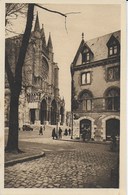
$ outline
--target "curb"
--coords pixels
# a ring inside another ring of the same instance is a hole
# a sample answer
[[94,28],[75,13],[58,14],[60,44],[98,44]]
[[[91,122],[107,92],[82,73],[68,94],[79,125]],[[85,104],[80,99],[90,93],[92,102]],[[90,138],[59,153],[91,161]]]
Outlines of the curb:
[[85,143],[89,143],[98,144],[109,145],[111,143],[109,142],[103,142],[91,141],[87,141],[83,142],[82,140],[78,140],[70,139],[72,140],[64,139],[57,139],[60,141],[65,141],[74,142]]
[[5,162],[5,167],[12,166],[18,163],[26,162],[32,160],[46,156],[45,155],[45,153],[43,152],[40,154],[38,154],[33,156],[25,157],[13,160]]

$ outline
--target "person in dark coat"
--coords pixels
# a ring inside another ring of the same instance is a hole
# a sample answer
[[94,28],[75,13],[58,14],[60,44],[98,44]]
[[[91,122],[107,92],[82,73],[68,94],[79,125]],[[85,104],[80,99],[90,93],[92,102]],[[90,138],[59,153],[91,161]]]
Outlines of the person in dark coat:
[[71,134],[71,129],[69,127],[69,137]]
[[62,130],[63,129],[59,128],[59,139],[63,138],[62,137]]
[[53,128],[52,133],[52,134],[53,140],[55,136],[56,138],[55,128]]
[[68,130],[66,128],[65,131],[64,135],[68,136],[66,135],[68,135]]
[[40,126],[39,133],[39,135],[43,135],[43,131],[42,126]]

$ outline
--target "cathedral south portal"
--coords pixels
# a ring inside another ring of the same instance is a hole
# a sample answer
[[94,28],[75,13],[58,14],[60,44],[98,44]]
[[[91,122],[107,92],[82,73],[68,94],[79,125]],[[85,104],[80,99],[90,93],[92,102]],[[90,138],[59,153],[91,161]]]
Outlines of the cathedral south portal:
[[[57,124],[63,125],[64,121],[65,105],[64,99],[61,99],[59,93],[59,69],[57,63],[54,62],[54,57],[52,41],[50,32],[49,37],[47,43],[45,38],[44,27],[40,28],[39,19],[37,13],[34,29],[31,33],[31,35],[23,68],[23,72],[22,75],[23,79],[22,84],[22,89],[19,102],[19,127],[21,128],[23,125],[28,123],[37,125],[44,124],[56,125]],[[6,48],[8,53],[9,59],[10,64],[12,65],[12,70],[15,65],[17,61],[18,54],[21,43],[22,38],[23,34],[19,34],[21,35],[8,38],[6,40]],[[5,75],[5,126],[8,126],[9,114],[9,109],[10,93],[8,81]]]

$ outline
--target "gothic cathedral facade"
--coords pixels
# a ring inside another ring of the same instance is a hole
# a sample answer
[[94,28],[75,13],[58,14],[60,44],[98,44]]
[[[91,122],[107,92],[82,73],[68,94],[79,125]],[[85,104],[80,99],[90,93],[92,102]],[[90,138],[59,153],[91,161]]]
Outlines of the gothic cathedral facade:
[[[22,84],[22,90],[20,95],[19,106],[19,127],[21,127],[25,124],[37,124],[35,125],[46,124],[55,125],[59,123],[63,125],[64,121],[65,105],[64,99],[60,99],[59,88],[59,69],[57,63],[54,62],[54,58],[53,47],[52,43],[51,34],[49,34],[49,38],[47,44],[46,43],[45,35],[43,25],[40,29],[39,19],[37,13],[34,29],[31,33],[31,37],[30,38],[24,65],[23,67],[23,71],[22,75],[23,79]],[[12,71],[17,61],[18,54],[21,43],[22,37],[22,33],[21,35],[12,37],[6,39],[6,48],[9,57],[9,61],[12,66]],[[10,94],[9,85],[7,80],[7,76],[5,74],[5,126],[8,126],[9,112],[9,108]]]

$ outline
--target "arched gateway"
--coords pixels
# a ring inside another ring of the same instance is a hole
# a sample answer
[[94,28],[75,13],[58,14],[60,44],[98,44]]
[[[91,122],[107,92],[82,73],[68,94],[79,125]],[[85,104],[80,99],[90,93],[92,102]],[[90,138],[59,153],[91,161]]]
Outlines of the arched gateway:
[[51,125],[56,125],[57,123],[57,105],[55,100],[53,100],[51,104]]
[[45,122],[47,119],[47,104],[45,99],[43,99],[41,103],[40,117],[41,124],[45,124]]
[[106,121],[106,140],[109,140],[110,139],[112,135],[119,136],[120,134],[120,120],[112,118],[107,120]]
[[80,122],[80,134],[83,134],[84,131],[87,131],[87,138],[90,139],[91,139],[91,131],[92,127],[91,122],[89,119],[82,119]]

